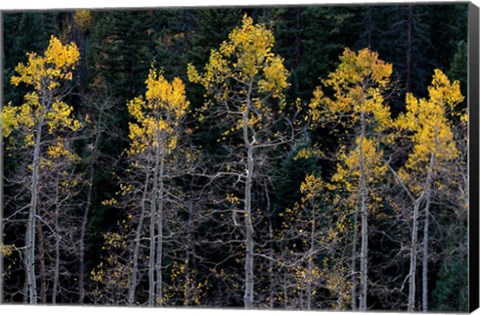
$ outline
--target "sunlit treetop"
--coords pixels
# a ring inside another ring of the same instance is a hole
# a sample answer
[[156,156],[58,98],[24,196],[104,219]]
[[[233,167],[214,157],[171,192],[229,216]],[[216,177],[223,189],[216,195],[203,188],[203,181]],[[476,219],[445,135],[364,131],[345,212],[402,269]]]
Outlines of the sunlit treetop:
[[80,122],[73,117],[73,108],[62,100],[63,95],[60,87],[61,81],[72,81],[72,72],[79,60],[80,54],[77,47],[74,43],[63,45],[56,37],[52,36],[48,47],[42,56],[35,53],[27,53],[28,59],[27,64],[19,63],[15,69],[16,74],[11,79],[11,83],[17,86],[22,83],[32,87],[34,91],[24,94],[24,103],[19,106],[9,104],[3,108],[3,135],[8,136],[13,130],[18,129],[24,130],[26,146],[33,145],[33,134],[32,129],[40,124],[47,126],[48,133],[52,134],[57,130],[63,129],[75,131],[82,127]]
[[157,73],[155,70],[151,70],[145,83],[146,83],[147,90],[145,96],[148,108],[153,111],[159,111],[163,109],[170,115],[181,117],[185,115],[189,106],[189,102],[186,99],[185,87],[181,79],[177,77],[174,78],[170,84],[161,73]]
[[[458,81],[451,83],[445,74],[441,70],[435,69],[432,82],[428,89],[429,93],[428,99],[422,98],[418,99],[409,93],[406,98],[406,113],[400,115],[396,121],[396,125],[400,128],[410,133],[409,137],[414,145],[405,167],[416,172],[426,168],[433,154],[436,161],[448,161],[457,157],[459,153],[456,147],[452,127],[452,121],[449,121],[448,116],[454,110],[456,105],[462,102],[464,98],[461,94],[460,90],[460,86]],[[460,113],[462,119],[468,116],[464,113]]]
[[390,82],[390,77],[392,73],[392,65],[385,62],[378,57],[378,53],[372,51],[367,48],[363,49],[356,53],[347,48],[346,48],[341,57],[340,58],[341,63],[334,72],[330,73],[327,80],[325,81],[327,85],[333,86],[336,92],[338,93],[343,90],[347,90],[348,85],[355,85],[360,84],[363,86],[368,87],[374,85],[382,88],[386,88]]
[[45,89],[52,90],[58,87],[61,80],[72,80],[72,73],[80,58],[80,53],[75,43],[63,45],[58,38],[52,36],[47,49],[43,55],[38,55],[32,52],[27,53],[28,59],[28,64],[19,63],[15,69],[16,75],[12,76],[11,83],[17,86],[21,83],[33,86],[36,90]]
[[346,48],[343,54],[340,58],[340,63],[336,70],[328,75],[327,79],[322,81],[324,88],[332,90],[333,98],[328,97],[320,85],[314,92],[313,97],[309,105],[309,114],[313,122],[331,121],[340,117],[348,116],[351,117],[350,123],[353,124],[359,120],[362,113],[367,118],[371,115],[380,128],[385,127],[391,124],[389,107],[385,105],[384,98],[382,94],[390,85],[390,78],[392,71],[392,65],[385,62],[378,58],[378,54],[366,48],[356,53]]
[[265,93],[270,93],[275,97],[280,97],[284,89],[288,87],[287,79],[289,74],[283,64],[283,59],[272,52],[274,44],[274,38],[273,34],[265,25],[259,24],[253,24],[252,18],[244,15],[241,26],[234,29],[229,35],[228,39],[222,43],[219,49],[212,49],[209,61],[205,68],[205,72],[201,76],[194,67],[189,63],[187,72],[190,81],[201,84],[206,88],[207,92],[216,95],[218,101],[226,101],[231,97],[229,89],[232,78],[236,83],[245,84],[254,83],[258,92]]
[[146,81],[145,81],[147,89],[144,96],[134,98],[128,105],[128,111],[135,121],[129,124],[130,131],[129,136],[132,142],[129,154],[143,153],[147,148],[155,148],[160,145],[173,149],[176,147],[177,138],[176,129],[187,113],[189,104],[186,98],[185,87],[181,79],[176,77],[170,83],[166,80],[161,72],[151,69]]
[[73,21],[75,26],[81,31],[85,31],[91,27],[93,19],[91,10],[83,9],[81,9],[74,12],[73,17]]

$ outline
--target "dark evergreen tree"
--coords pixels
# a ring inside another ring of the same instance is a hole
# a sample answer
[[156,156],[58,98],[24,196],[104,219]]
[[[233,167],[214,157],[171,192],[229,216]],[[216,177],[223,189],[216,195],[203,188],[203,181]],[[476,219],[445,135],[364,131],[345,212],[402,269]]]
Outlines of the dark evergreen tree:
[[351,9],[344,7],[309,6],[290,8],[283,7],[256,9],[260,21],[270,25],[274,33],[276,42],[275,51],[285,59],[285,65],[289,70],[291,74],[289,78],[291,85],[287,96],[289,101],[293,101],[298,97],[303,100],[308,100],[311,96],[314,88],[319,82],[319,78],[323,77],[335,67],[339,55],[343,48],[351,45],[351,30],[349,24],[352,17]]
[[104,84],[110,86],[113,93],[125,100],[132,98],[137,94],[142,92],[143,79],[147,76],[153,58],[152,15],[152,11],[95,11],[93,17],[93,30],[89,47],[89,60],[90,84],[97,86]]
[[242,17],[242,10],[238,8],[226,9],[216,9],[204,8],[193,11],[192,13],[194,18],[194,28],[190,38],[191,46],[187,53],[189,61],[196,66],[202,66],[207,62],[211,49],[219,46],[223,41],[227,39],[229,33],[234,27],[239,25]]
[[27,62],[27,57],[25,52],[32,52],[39,53],[43,51],[48,45],[51,35],[57,35],[56,20],[58,14],[53,12],[49,13],[40,13],[28,12],[26,13],[18,13],[4,14],[4,32],[10,36],[4,36],[5,46],[9,48],[4,50],[4,93],[6,102],[12,101],[15,102],[20,100],[21,91],[14,89],[10,83],[10,77],[13,75],[15,67],[19,62]]
[[433,49],[430,58],[435,67],[447,71],[450,67],[459,44],[462,40],[466,42],[467,36],[468,3],[460,3],[458,4],[440,4],[431,6],[423,5],[425,14],[429,21],[429,27],[431,42]]
[[[449,77],[455,80],[459,80],[461,87],[462,95],[467,95],[468,73],[468,47],[466,42],[462,40],[458,45],[458,47],[453,59],[449,72]],[[464,100],[462,108],[466,106],[467,101]]]
[[358,25],[361,30],[356,46],[359,49],[366,47],[378,52],[382,59],[393,64],[394,72],[392,76],[394,81],[393,92],[390,96],[389,102],[394,115],[403,110],[403,105],[406,93],[411,92],[417,95],[425,96],[426,87],[432,73],[434,64],[431,56],[432,46],[430,38],[430,26],[426,6],[410,4],[400,4],[385,6],[362,6],[358,12],[360,18]]

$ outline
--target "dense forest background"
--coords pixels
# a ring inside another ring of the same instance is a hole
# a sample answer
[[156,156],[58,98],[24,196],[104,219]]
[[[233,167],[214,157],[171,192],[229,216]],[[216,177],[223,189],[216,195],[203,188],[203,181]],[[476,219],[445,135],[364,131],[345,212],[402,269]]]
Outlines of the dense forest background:
[[[93,10],[3,13],[4,104],[21,107],[35,88],[26,83],[12,84],[18,63],[28,64],[27,52],[45,53],[53,35],[63,43],[75,43],[81,56],[70,81],[62,88],[62,100],[72,108],[67,113],[83,127],[46,133],[43,158],[54,157],[52,143],[65,147],[76,157],[57,156],[39,178],[36,222],[29,216],[32,157],[16,132],[5,138],[4,177],[3,302],[12,303],[187,305],[301,309],[410,310],[466,311],[468,306],[467,223],[468,196],[461,183],[466,179],[466,130],[455,114],[445,114],[459,154],[434,174],[427,200],[409,176],[412,194],[420,196],[418,217],[413,219],[413,210],[397,176],[415,146],[415,128],[402,134],[386,127],[375,135],[379,140],[386,133],[400,136],[392,143],[374,142],[387,163],[377,161],[364,185],[372,185],[367,199],[376,200],[376,206],[368,209],[368,230],[360,229],[359,200],[368,193],[349,188],[363,178],[351,164],[357,133],[345,114],[337,119],[343,123],[315,122],[314,104],[318,85],[324,84],[325,95],[337,100],[336,85],[323,82],[341,66],[345,47],[354,52],[367,48],[392,67],[388,85],[379,90],[384,96],[384,106],[395,120],[407,112],[408,95],[427,100],[435,69],[440,69],[451,82],[458,79],[462,95],[467,96],[467,4],[403,4],[394,5],[162,9],[110,11]],[[279,138],[278,144],[255,150],[255,177],[228,176],[242,173],[250,151],[242,151],[242,138],[227,123],[231,117],[207,109],[205,104],[228,103],[242,92],[233,93],[226,99],[210,93],[208,79],[192,70],[208,73],[206,65],[216,64],[211,55],[243,21],[245,15],[272,33],[274,40],[272,52],[283,59],[281,68],[272,58],[272,71],[288,73],[281,97],[265,98],[263,116],[273,117],[273,123],[262,125],[261,136]],[[154,156],[145,153],[135,161],[132,126],[136,121],[134,99],[143,95],[146,101],[151,87],[145,81],[160,78],[172,83],[177,76],[185,86],[179,90],[182,108],[174,108],[174,144],[167,143],[166,174],[158,184]],[[30,263],[36,271],[33,281],[30,277],[27,242],[28,222],[35,222],[32,240],[37,253]],[[140,213],[146,207],[164,206],[161,220]],[[254,272],[248,279],[248,241],[255,245],[251,268]],[[235,208],[247,203],[243,185],[249,186],[249,215]],[[461,113],[467,102],[458,97],[452,113]],[[411,255],[412,233],[418,229],[418,249]],[[333,182],[339,172],[339,162],[349,180]],[[363,241],[368,235],[368,253],[360,258]],[[417,164],[419,179],[429,164]],[[165,185],[166,189],[156,205],[157,193]],[[156,196],[147,197],[149,186]],[[426,225],[429,239],[422,237]]]

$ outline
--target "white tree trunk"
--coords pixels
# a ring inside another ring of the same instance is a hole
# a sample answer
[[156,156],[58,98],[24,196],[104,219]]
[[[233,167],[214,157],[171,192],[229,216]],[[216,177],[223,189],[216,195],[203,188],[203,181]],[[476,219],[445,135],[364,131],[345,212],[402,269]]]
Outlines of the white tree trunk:
[[30,200],[29,212],[26,233],[26,248],[25,259],[27,278],[28,302],[31,304],[37,304],[37,293],[35,267],[35,241],[36,219],[37,197],[38,182],[40,155],[40,147],[42,135],[42,130],[44,118],[43,113],[40,116],[38,125],[36,129],[32,170]]
[[358,214],[358,210],[356,206],[355,208],[354,216],[353,231],[352,249],[351,260],[351,268],[352,280],[351,297],[352,311],[356,311],[357,309],[357,273],[356,269],[357,249],[357,240],[358,236],[357,236]]
[[367,310],[367,287],[368,275],[367,277],[368,269],[368,213],[366,177],[365,163],[363,153],[363,141],[365,137],[366,129],[366,123],[363,111],[361,114],[361,130],[359,148],[359,165],[360,171],[359,184],[359,188],[361,196],[360,212],[361,216],[361,238],[360,261],[360,286],[359,307],[359,311],[364,312]]
[[165,195],[164,181],[165,163],[164,152],[162,152],[160,159],[160,169],[158,198],[157,229],[157,242],[156,263],[157,285],[156,291],[157,301],[159,305],[163,305],[163,247],[164,213],[164,193]]
[[[415,283],[417,262],[417,248],[419,209],[422,202],[426,199],[427,204],[425,209],[427,213],[430,201],[430,190],[433,173],[433,168],[435,160],[435,154],[431,154],[429,167],[427,173],[423,192],[414,204],[414,208],[412,230],[411,250],[410,259],[409,285],[408,306],[407,308],[408,312],[413,312],[415,308],[415,293],[416,287]],[[425,244],[424,242],[423,250],[424,260],[426,258],[428,263],[428,246],[425,252]],[[426,277],[426,268],[425,270],[425,275],[422,270],[423,284],[424,286],[428,285]],[[428,234],[428,218],[426,219],[424,232],[425,234],[425,228]],[[423,294],[428,294],[428,291],[425,286]],[[423,307],[425,302],[426,296],[423,296],[424,301],[422,303]],[[426,239],[424,233],[424,240],[428,241],[428,236]]]
[[190,195],[188,210],[187,234],[186,241],[186,247],[185,270],[185,282],[186,284],[184,290],[184,305],[187,306],[191,304],[194,292],[193,287],[194,283],[192,277],[190,269],[191,260],[193,256],[194,252],[193,237],[192,233],[193,229],[193,196],[192,189],[190,189],[191,194]]
[[[265,195],[267,203],[266,210],[265,210],[268,215],[268,229],[269,251],[269,256],[273,258],[273,242],[274,238],[273,233],[272,217],[271,206],[270,198],[268,189],[267,184],[264,184],[265,190]],[[269,258],[268,264],[269,286],[269,309],[273,309],[274,305],[275,293],[275,283],[274,264],[273,260]]]
[[254,293],[254,246],[253,235],[254,231],[252,223],[251,200],[251,192],[253,179],[254,163],[253,153],[254,149],[254,140],[250,141],[249,136],[249,129],[248,122],[250,111],[251,101],[250,99],[253,82],[250,81],[246,101],[246,109],[243,115],[243,138],[247,156],[246,167],[244,199],[244,209],[246,236],[245,243],[246,247],[245,268],[245,281],[244,304],[245,309],[253,309]]
[[427,313],[428,309],[428,247],[429,235],[428,237],[429,221],[430,193],[427,193],[427,199],[425,209],[425,218],[423,236],[422,265],[422,311]]
[[135,296],[136,288],[138,280],[137,281],[138,275],[138,262],[139,258],[140,246],[141,233],[143,229],[143,224],[146,212],[145,206],[147,195],[149,183],[149,178],[150,176],[149,171],[147,171],[144,186],[144,190],[142,198],[141,207],[140,218],[135,233],[134,248],[132,266],[131,279],[130,283],[129,292],[128,304],[132,306],[135,302]]
[[148,270],[149,278],[149,292],[148,305],[151,306],[155,305],[156,299],[155,295],[156,293],[156,286],[155,273],[156,269],[155,262],[156,247],[155,249],[156,241],[156,236],[155,225],[157,218],[157,206],[158,182],[160,163],[159,158],[161,151],[160,145],[157,145],[155,157],[155,162],[154,166],[152,190],[151,197],[150,222],[150,234],[149,257],[149,266]]
[[60,263],[60,238],[59,215],[60,214],[59,207],[59,187],[60,185],[58,175],[56,177],[56,181],[55,185],[56,189],[55,196],[55,217],[54,221],[55,235],[55,263],[53,283],[52,296],[52,304],[56,304],[57,300],[58,286],[59,281]]
[[418,226],[419,206],[420,208],[421,197],[415,201],[413,209],[412,228],[411,242],[410,257],[410,266],[408,278],[409,280],[409,285],[408,304],[407,308],[408,312],[413,312],[415,308],[416,275],[417,244]]
[[254,253],[253,228],[251,216],[252,215],[251,208],[251,190],[252,184],[253,162],[253,149],[250,144],[247,148],[247,170],[245,190],[245,217],[246,239],[245,241],[246,245],[245,276],[245,294],[244,298],[245,308],[249,309],[253,308],[254,280],[253,268],[254,261],[253,259]]
[[[422,257],[423,261],[422,262],[422,311],[427,313],[428,309],[428,254],[429,256],[428,249],[429,236],[428,233],[429,227],[429,223],[431,195],[431,188],[434,164],[436,159],[436,155],[432,153],[430,157],[429,169],[428,169],[426,186],[425,187],[425,195],[426,203],[424,213],[425,216],[424,220],[423,243]],[[438,134],[436,130],[436,141],[438,138]]]

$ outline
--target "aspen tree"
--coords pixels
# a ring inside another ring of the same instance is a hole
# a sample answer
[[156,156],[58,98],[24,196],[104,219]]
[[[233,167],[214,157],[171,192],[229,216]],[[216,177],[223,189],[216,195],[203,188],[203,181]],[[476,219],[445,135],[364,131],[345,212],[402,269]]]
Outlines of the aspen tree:
[[66,283],[77,275],[76,264],[71,263],[72,258],[77,260],[78,236],[79,216],[75,213],[78,208],[80,190],[82,184],[81,175],[76,170],[80,162],[80,157],[72,152],[72,141],[67,137],[58,136],[54,142],[47,146],[46,153],[39,166],[40,173],[38,187],[38,198],[43,201],[38,205],[37,212],[41,222],[37,222],[38,248],[38,254],[36,258],[39,262],[40,294],[40,302],[46,303],[48,294],[51,296],[51,303],[55,304],[62,300]]
[[[122,282],[128,289],[127,298],[117,302],[131,305],[143,302],[137,301],[136,292],[143,274],[140,270],[147,269],[148,294],[147,305],[164,305],[168,298],[163,296],[165,291],[163,274],[167,268],[164,257],[173,257],[166,249],[166,241],[172,242],[172,236],[176,233],[173,229],[181,224],[175,212],[179,211],[184,207],[180,193],[174,183],[174,179],[184,175],[193,163],[194,153],[182,145],[183,124],[189,109],[189,103],[186,98],[185,87],[181,79],[176,77],[170,82],[166,80],[162,72],[152,68],[146,81],[146,90],[145,94],[130,101],[127,106],[132,119],[129,125],[129,134],[130,146],[125,152],[129,165],[120,181],[120,189],[114,198],[104,201],[104,205],[124,210],[125,219],[119,223],[119,229],[124,231],[118,235],[127,245],[116,253],[124,256],[116,257],[115,251],[110,254],[111,260],[115,259],[115,264],[106,264],[98,267],[95,275],[97,284],[108,278],[98,276],[99,271],[111,275],[113,280],[116,275],[112,269],[121,265],[126,275],[122,275]],[[148,253],[142,249],[148,247]]]
[[452,130],[452,122],[448,120],[448,115],[453,112],[456,105],[463,101],[458,81],[450,82],[444,73],[437,69],[435,69],[431,84],[428,89],[428,99],[422,98],[418,99],[409,93],[406,98],[406,106],[407,112],[398,117],[396,124],[400,130],[404,130],[413,147],[404,166],[396,173],[396,177],[408,195],[413,205],[410,259],[410,267],[408,277],[409,284],[408,305],[408,311],[415,311],[416,293],[415,282],[417,265],[419,222],[421,213],[419,208],[423,207],[423,219],[424,217],[422,248],[422,311],[428,311],[428,259],[429,225],[431,215],[430,211],[435,182],[441,174],[445,172],[446,163],[455,160],[459,154]]
[[[339,235],[334,217],[339,225],[345,224],[345,220],[338,217],[333,213],[335,201],[331,200],[329,193],[333,186],[323,181],[316,175],[307,175],[300,186],[301,200],[291,208],[287,208],[281,215],[283,219],[278,242],[282,247],[279,267],[284,270],[286,279],[284,286],[288,287],[288,294],[284,301],[286,308],[290,307],[309,310],[320,308],[331,307],[330,296],[321,295],[319,292],[330,286],[333,295],[335,290],[330,285],[331,281],[330,262],[339,240]],[[341,261],[335,261],[340,265]]]
[[[333,90],[333,97],[327,97],[321,86],[316,89],[309,107],[309,113],[313,123],[328,123],[335,122],[340,123],[355,135],[355,142],[346,144],[354,149],[356,158],[355,165],[349,166],[358,170],[358,181],[354,189],[358,194],[358,210],[353,211],[355,222],[359,211],[361,224],[360,239],[359,307],[360,311],[367,311],[368,263],[368,217],[371,204],[369,193],[371,188],[368,182],[368,174],[373,171],[369,169],[368,152],[373,152],[377,145],[374,141],[374,136],[380,134],[391,122],[389,109],[385,104],[382,94],[389,86],[392,66],[379,59],[377,53],[364,49],[356,53],[346,48],[340,59],[341,63],[323,82],[324,88]],[[344,180],[339,167],[337,175],[337,181]],[[352,296],[356,296],[356,283],[353,283]],[[356,310],[356,303],[355,298],[352,302],[352,308]],[[356,271],[353,267],[351,276],[355,278]],[[356,237],[351,241],[355,244],[357,242]],[[351,260],[356,261],[355,253]]]
[[[272,52],[274,41],[273,33],[264,25],[254,24],[252,18],[245,15],[241,26],[234,29],[229,35],[228,40],[224,41],[218,49],[213,49],[203,74],[199,74],[193,65],[188,65],[188,76],[190,81],[203,85],[207,95],[213,98],[213,102],[207,103],[205,109],[209,110],[212,117],[220,118],[224,130],[223,137],[219,140],[233,156],[240,159],[237,170],[225,170],[216,175],[229,175],[241,182],[244,188],[240,196],[230,196],[229,199],[242,204],[243,210],[234,210],[232,214],[236,223],[235,215],[241,214],[243,221],[245,253],[244,295],[243,299],[245,308],[249,309],[254,307],[254,289],[255,273],[254,258],[255,254],[253,213],[252,208],[252,188],[259,173],[259,157],[261,149],[272,148],[285,141],[279,133],[275,134],[272,127],[276,120],[276,113],[284,108],[283,95],[283,90],[288,87],[287,79],[288,73],[283,64],[283,59]],[[237,143],[228,139],[238,138]],[[271,104],[277,104],[274,108]]]
[[56,133],[63,130],[70,130],[74,131],[80,128],[80,122],[72,117],[72,107],[63,101],[69,91],[62,86],[62,82],[72,81],[72,71],[78,62],[80,56],[77,46],[73,43],[64,45],[56,37],[52,36],[48,47],[43,55],[32,53],[27,54],[28,60],[27,64],[19,63],[15,69],[15,73],[10,82],[16,86],[24,84],[33,90],[24,96],[25,104],[15,107],[10,104],[3,109],[6,116],[10,112],[15,111],[15,122],[6,127],[8,131],[3,134],[8,135],[14,128],[23,142],[23,149],[31,155],[31,172],[29,181],[30,185],[29,192],[30,198],[26,231],[25,254],[25,261],[28,303],[37,304],[37,278],[35,268],[36,222],[38,207],[40,164],[44,156],[47,142]]

